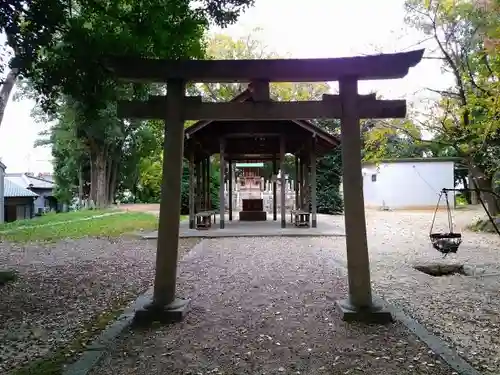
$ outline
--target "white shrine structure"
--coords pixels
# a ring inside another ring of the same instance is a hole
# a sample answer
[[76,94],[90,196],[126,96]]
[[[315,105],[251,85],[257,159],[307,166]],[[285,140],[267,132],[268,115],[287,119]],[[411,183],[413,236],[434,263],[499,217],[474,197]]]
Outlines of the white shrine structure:
[[[237,212],[243,210],[243,200],[257,200],[261,199],[263,204],[263,210],[268,213],[273,213],[273,180],[276,180],[276,190],[279,192],[281,188],[281,170],[275,177],[267,180],[261,176],[264,163],[260,162],[248,162],[244,163],[234,163],[235,173],[231,173],[233,180],[231,184],[227,180],[224,186],[225,206],[227,211],[229,208],[229,186],[232,185],[232,209]],[[287,211],[295,209],[295,198],[294,181],[290,179],[285,174],[285,206]],[[277,209],[279,213],[282,204],[279,193],[276,197]]]

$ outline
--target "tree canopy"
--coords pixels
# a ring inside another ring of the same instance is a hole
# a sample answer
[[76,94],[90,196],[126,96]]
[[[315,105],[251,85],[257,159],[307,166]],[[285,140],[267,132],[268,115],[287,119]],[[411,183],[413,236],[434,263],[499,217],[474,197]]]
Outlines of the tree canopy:
[[164,88],[157,85],[125,84],[116,81],[110,72],[103,67],[101,59],[104,54],[127,54],[171,59],[180,58],[200,58],[205,56],[203,35],[211,23],[223,26],[233,23],[244,9],[253,4],[253,0],[204,0],[196,3],[195,8],[188,0],[143,0],[131,3],[123,0],[97,1],[92,0],[68,1],[12,1],[0,7],[0,28],[7,35],[8,47],[4,52],[3,67],[9,69],[10,81],[3,82],[0,109],[4,110],[15,79],[23,77],[24,94],[34,99],[50,119],[56,121],[56,125],[38,144],[52,144],[59,193],[61,198],[72,196],[71,189],[82,185],[81,179],[89,181],[89,197],[100,206],[106,206],[115,195],[116,189],[129,185],[137,186],[140,172],[131,166],[157,147],[158,133],[154,123],[139,121],[126,121],[116,117],[116,102],[118,98],[139,99],[153,93],[161,92]]
[[462,158],[473,178],[474,187],[483,189],[490,213],[494,215],[499,212],[499,201],[486,190],[497,189],[497,172],[500,166],[499,129],[500,107],[500,46],[498,42],[500,34],[500,3],[493,1],[476,2],[462,1],[408,0],[405,4],[406,8],[406,22],[419,30],[435,42],[436,48],[427,58],[437,59],[441,61],[443,71],[453,77],[454,81],[452,86],[444,90],[429,89],[438,94],[439,98],[425,114],[425,120],[418,122],[416,126],[432,134],[433,138],[425,141],[417,134],[412,135],[413,140],[427,146],[432,154],[443,152]]

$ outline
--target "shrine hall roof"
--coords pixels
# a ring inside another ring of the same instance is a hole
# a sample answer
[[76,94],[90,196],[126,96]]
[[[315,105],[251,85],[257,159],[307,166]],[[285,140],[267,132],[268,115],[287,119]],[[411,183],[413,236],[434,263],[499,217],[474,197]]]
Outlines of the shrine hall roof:
[[[200,120],[185,130],[185,139],[186,149],[193,147],[192,143],[197,143],[206,154],[214,154],[219,153],[219,141],[221,137],[227,138],[227,154],[248,154],[248,159],[252,159],[251,155],[262,160],[267,159],[271,153],[279,153],[279,134],[284,135],[287,140],[286,153],[296,153],[312,137],[317,138],[317,152],[322,155],[340,144],[340,139],[307,120],[240,121]],[[230,102],[244,102],[253,101],[252,92],[252,84],[250,83],[248,88],[233,98]],[[262,144],[260,148],[255,144],[260,142]],[[268,157],[262,157],[264,153]]]

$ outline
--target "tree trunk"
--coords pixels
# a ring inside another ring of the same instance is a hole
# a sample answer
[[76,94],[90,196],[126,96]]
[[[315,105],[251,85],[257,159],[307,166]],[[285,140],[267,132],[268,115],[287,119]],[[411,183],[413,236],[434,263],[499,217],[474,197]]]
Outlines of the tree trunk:
[[477,165],[472,165],[470,169],[473,177],[472,181],[474,186],[473,187],[481,190],[480,195],[484,202],[487,208],[490,215],[494,217],[500,213],[499,205],[499,201],[497,197],[493,194],[488,192],[493,190],[492,182],[492,178],[488,177]]
[[97,199],[97,172],[96,159],[96,155],[92,150],[90,153],[90,187],[89,200],[93,201],[95,203]]
[[4,82],[1,86],[0,91],[0,126],[1,126],[5,112],[8,101],[11,93],[15,85],[17,78],[18,73],[18,69],[11,69],[7,75]]
[[78,178],[79,183],[78,190],[78,202],[80,209],[82,208],[83,198],[83,187],[84,183],[83,178],[83,173],[82,166],[81,164],[79,165]]
[[[109,182],[107,170],[107,152],[104,150],[100,150],[96,152],[95,168],[96,167],[95,177],[96,179],[95,183],[96,189],[96,207],[101,209],[106,207],[109,205],[108,194],[108,186]],[[94,182],[91,183],[94,185]]]
[[[478,200],[478,196],[476,191],[471,191],[470,194],[470,198],[471,202],[470,203],[471,205],[475,205],[479,204]],[[474,178],[472,173],[469,169],[468,179],[467,177],[468,183],[468,185],[470,189],[474,189],[475,185],[474,186],[473,178]]]
[[119,162],[111,160],[109,163],[108,172],[109,170],[109,179],[108,196],[108,200],[110,204],[114,203],[114,201],[116,190],[117,181],[118,173]]

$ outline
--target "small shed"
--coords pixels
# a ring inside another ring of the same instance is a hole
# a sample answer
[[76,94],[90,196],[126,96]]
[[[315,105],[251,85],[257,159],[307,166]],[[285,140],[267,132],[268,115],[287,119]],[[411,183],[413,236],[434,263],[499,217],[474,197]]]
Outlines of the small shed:
[[[441,189],[446,188],[454,188],[455,184],[454,171],[457,158],[408,158],[406,159],[399,159],[383,160],[376,164],[370,163],[365,163],[362,170],[363,178],[363,188],[365,207],[381,209],[435,209]],[[449,192],[450,206],[454,206],[454,192]],[[445,206],[445,199],[439,204]]]
[[57,200],[54,196],[54,192],[55,186],[54,182],[41,177],[35,177],[34,175],[27,173],[7,173],[6,176],[14,183],[35,193],[37,197],[34,203],[34,214],[39,215],[52,210],[57,210]]
[[34,215],[34,201],[38,196],[37,194],[15,183],[8,177],[4,177],[3,193],[4,197],[4,222],[10,222],[18,220],[31,219]]

